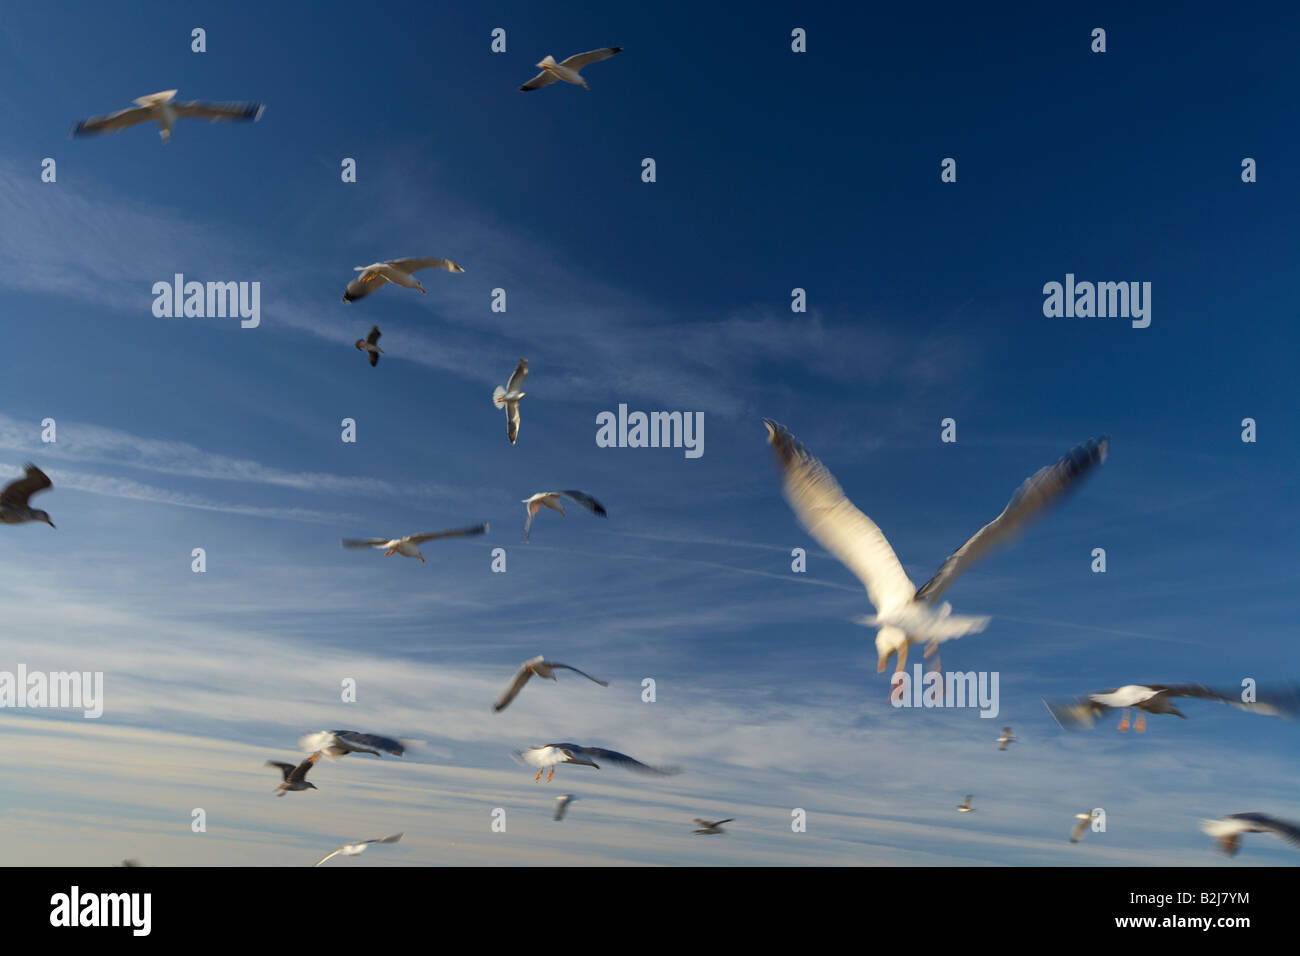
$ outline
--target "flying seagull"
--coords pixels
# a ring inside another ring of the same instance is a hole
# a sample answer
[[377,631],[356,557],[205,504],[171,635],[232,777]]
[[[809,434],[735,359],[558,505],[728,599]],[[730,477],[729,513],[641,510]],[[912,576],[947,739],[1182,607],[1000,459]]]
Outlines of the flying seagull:
[[283,782],[275,789],[275,795],[280,798],[288,791],[298,791],[317,788],[305,779],[307,774],[320,758],[321,754],[317,752],[312,754],[295,766],[293,764],[268,760],[266,765],[278,768],[282,772]]
[[515,756],[528,765],[540,767],[534,781],[539,780],[549,766],[548,783],[552,779],[556,765],[564,763],[571,763],[600,769],[597,759],[638,772],[660,775],[672,775],[681,772],[677,767],[653,767],[640,762],[629,756],[612,750],[584,747],[566,742],[531,747],[524,752],[516,752]]
[[536,65],[542,72],[520,87],[520,91],[532,91],[549,85],[557,80],[590,89],[587,83],[578,72],[587,65],[607,59],[619,53],[623,47],[610,47],[590,51],[572,56],[559,63],[549,54]]
[[1078,821],[1072,829],[1070,837],[1070,842],[1075,843],[1079,842],[1088,829],[1092,820],[1092,816],[1090,812],[1075,813],[1075,819]]
[[1186,719],[1185,715],[1173,703],[1173,698],[1198,698],[1212,700],[1267,716],[1294,717],[1300,710],[1300,689],[1293,688],[1257,701],[1243,702],[1240,690],[1219,692],[1199,685],[1129,685],[1088,695],[1067,703],[1044,702],[1049,712],[1063,729],[1072,730],[1090,729],[1101,715],[1111,709],[1121,709],[1123,713],[1118,728],[1121,732],[1128,731],[1130,709],[1137,709],[1137,714],[1133,726],[1135,731],[1142,732],[1147,728],[1145,714],[1169,714]]
[[379,360],[379,356],[383,350],[378,347],[377,343],[382,334],[378,326],[373,326],[366,339],[359,339],[353,344],[357,350],[369,353],[369,360],[372,367],[377,366]]
[[1038,471],[1019,487],[1002,513],[953,553],[934,576],[919,589],[913,585],[880,528],[845,496],[832,474],[780,424],[764,420],[783,475],[785,497],[804,528],[863,582],[877,615],[857,619],[859,623],[877,627],[878,670],[884,671],[890,655],[898,653],[896,670],[903,671],[909,645],[927,642],[927,657],[941,642],[984,630],[990,617],[953,615],[948,602],[935,606],[938,598],[957,575],[1039,515],[1107,456],[1110,441],[1106,438],[1079,445],[1055,463]]
[[494,389],[493,398],[494,405],[499,409],[505,408],[507,416],[507,436],[512,445],[516,444],[520,423],[519,402],[527,394],[520,390],[528,373],[528,364],[526,358],[521,358],[505,387],[498,386]]
[[419,289],[423,295],[427,291],[412,274],[420,270],[434,268],[460,274],[465,271],[461,266],[444,258],[432,257],[416,257],[377,262],[363,267],[353,267],[360,274],[348,284],[342,298],[343,302],[348,303],[361,299],[388,282],[407,288]]
[[540,655],[523,663],[510,684],[497,699],[493,706],[494,713],[502,711],[513,701],[533,675],[558,682],[553,672],[554,669],[565,669],[570,670],[604,687],[609,686],[608,682],[597,679],[574,667],[553,661],[548,661]]
[[340,757],[350,753],[364,753],[379,756],[381,750],[398,757],[403,756],[405,748],[401,741],[383,736],[361,733],[349,730],[331,730],[306,735],[300,738],[299,745],[302,752],[319,752],[332,761],[337,761]]
[[727,832],[720,827],[725,823],[733,822],[734,818],[730,818],[713,822],[708,821],[701,818],[696,818],[692,821],[700,828],[693,831],[696,834],[724,834]]
[[1273,833],[1295,846],[1300,847],[1300,826],[1277,819],[1261,813],[1246,813],[1230,814],[1218,820],[1202,820],[1201,825],[1202,831],[1216,838],[1219,848],[1229,855],[1234,855],[1240,848],[1241,835],[1245,833]]
[[93,135],[122,129],[142,123],[158,122],[161,140],[165,143],[170,139],[172,127],[177,119],[186,118],[206,119],[212,122],[225,121],[258,121],[264,110],[264,105],[252,103],[236,103],[212,104],[199,101],[172,102],[178,90],[168,90],[136,98],[133,102],[138,105],[105,116],[95,117],[77,123],[71,132],[75,136]]
[[997,740],[1000,751],[1005,751],[1010,743],[1014,742],[1017,738],[1012,733],[1012,727],[1004,727],[1002,734]]
[[25,467],[25,476],[13,481],[0,490],[0,524],[20,524],[30,522],[43,522],[55,528],[47,512],[29,507],[29,500],[33,495],[52,487],[52,482],[44,472],[34,465],[29,463]]
[[528,541],[534,516],[543,506],[559,512],[564,517],[565,513],[560,501],[560,497],[566,497],[601,517],[608,517],[604,507],[590,495],[578,490],[558,491],[537,493],[524,500],[527,516],[523,532],[523,539]]
[[569,803],[576,799],[573,794],[563,794],[555,797],[555,805],[553,821],[562,821],[566,812]]
[[366,850],[369,845],[379,843],[395,843],[401,840],[403,833],[399,833],[382,838],[371,839],[343,845],[333,850],[315,863],[312,867],[319,867],[334,856],[341,854],[348,856],[358,855]]
[[417,558],[424,564],[425,560],[418,546],[426,541],[454,537],[468,537],[481,535],[489,531],[489,523],[444,531],[419,534],[393,539],[378,538],[362,539],[342,539],[342,546],[346,548],[373,548],[383,550],[386,557],[395,553],[408,557]]
[[973,807],[971,806],[972,796],[971,794],[967,794],[962,804],[957,807],[958,812],[973,812]]

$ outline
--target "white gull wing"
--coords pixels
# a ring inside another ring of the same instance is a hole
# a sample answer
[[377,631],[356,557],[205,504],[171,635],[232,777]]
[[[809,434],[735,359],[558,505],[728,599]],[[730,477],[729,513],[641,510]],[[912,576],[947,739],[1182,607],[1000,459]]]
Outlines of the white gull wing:
[[493,712],[499,712],[506,708],[517,696],[533,675],[530,665],[542,661],[540,657],[529,661],[520,667],[510,683],[493,704]]
[[346,548],[372,548],[385,546],[389,544],[392,539],[380,538],[372,538],[368,539],[341,539],[342,546]]
[[622,51],[622,47],[611,47],[598,49],[570,56],[559,64],[561,67],[575,71],[579,71],[587,65],[607,59]]
[[114,131],[155,120],[158,114],[152,106],[140,106],[121,110],[111,114],[89,118],[79,122],[73,127],[72,136],[94,135]]
[[506,401],[507,423],[507,432],[508,440],[512,445],[516,443],[521,421],[519,406],[519,401]]
[[531,91],[542,88],[556,82],[557,78],[550,71],[544,70],[528,81],[519,88],[520,91]]
[[512,393],[518,391],[522,386],[528,374],[528,363],[525,358],[521,358],[507,383],[506,388],[507,393]]
[[318,867],[339,853],[350,856],[358,855],[365,850],[368,845],[378,843],[394,843],[399,841],[404,834],[400,833],[385,837],[359,841],[341,846],[332,851],[312,865]]
[[456,273],[461,273],[465,271],[461,266],[447,259],[439,257],[413,257],[390,260],[386,264],[402,272],[410,274],[420,270],[434,268]]
[[1000,515],[982,528],[951,555],[936,574],[916,592],[915,599],[933,604],[959,574],[999,545],[1004,544],[1056,502],[1082,478],[1106,460],[1110,439],[1106,438],[1091,440],[1074,448],[1056,462],[1039,470],[1018,488]]
[[454,537],[468,537],[482,535],[490,530],[488,522],[478,525],[436,532],[425,533],[409,536],[408,540],[416,545],[432,540]]
[[198,101],[181,103],[172,103],[169,108],[176,117],[206,119],[212,122],[229,121],[256,121],[260,119],[265,109],[264,105],[253,103],[231,103],[211,104]]
[[830,472],[815,458],[780,424],[765,420],[784,480],[784,494],[801,525],[825,548],[859,578],[879,616],[885,616],[911,603],[916,590],[880,528],[848,499]]

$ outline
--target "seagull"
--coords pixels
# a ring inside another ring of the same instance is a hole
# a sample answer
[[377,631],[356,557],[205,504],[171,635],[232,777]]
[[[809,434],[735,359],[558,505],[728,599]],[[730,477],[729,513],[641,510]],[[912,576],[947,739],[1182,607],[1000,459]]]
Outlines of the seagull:
[[1012,727],[1004,727],[1001,735],[997,740],[1000,751],[1005,751],[1010,743],[1014,742],[1017,738],[1012,733]]
[[520,424],[519,401],[527,394],[520,389],[528,373],[528,364],[526,358],[521,358],[505,387],[498,386],[494,389],[493,398],[494,405],[499,409],[505,408],[507,416],[507,436],[513,446],[516,442]]
[[186,102],[172,102],[178,90],[173,89],[139,97],[133,101],[137,106],[104,116],[91,118],[77,123],[72,130],[73,136],[84,136],[119,130],[145,122],[158,122],[160,136],[164,144],[170,140],[172,127],[178,118],[197,118],[212,121],[258,121],[264,110],[264,105],[252,103],[211,104],[198,101]]
[[1070,837],[1070,842],[1075,843],[1079,842],[1088,829],[1092,820],[1092,816],[1090,812],[1075,813],[1075,819],[1079,821],[1073,827]]
[[555,797],[555,807],[553,821],[562,821],[566,812],[569,803],[576,799],[573,794],[563,794]]
[[549,54],[536,65],[542,72],[520,87],[520,91],[532,91],[549,85],[557,80],[590,89],[587,83],[578,72],[587,65],[607,59],[621,52],[622,47],[610,47],[590,51],[572,56],[559,63]]
[[268,760],[266,765],[278,768],[283,774],[283,783],[276,788],[275,795],[280,798],[288,791],[298,791],[310,789],[319,789],[315,785],[305,780],[306,775],[322,755],[318,752],[312,754],[295,766],[293,764]]
[[122,868],[134,868],[141,867],[142,865],[139,860],[135,858],[124,859],[120,865]]
[[540,655],[523,663],[510,684],[502,693],[493,705],[494,712],[501,712],[511,703],[534,674],[543,679],[559,680],[553,674],[553,669],[565,669],[570,670],[604,687],[609,686],[608,682],[597,679],[574,667],[553,661],[548,661]]
[[971,805],[972,795],[967,794],[962,804],[957,807],[958,812],[973,812],[973,808]]
[[1069,703],[1045,703],[1049,712],[1063,729],[1071,730],[1090,729],[1101,714],[1110,709],[1122,709],[1123,714],[1117,730],[1124,732],[1128,730],[1130,709],[1137,709],[1137,714],[1133,725],[1135,732],[1144,732],[1146,728],[1146,714],[1169,714],[1186,719],[1185,715],[1172,703],[1172,698],[1186,697],[1213,700],[1267,716],[1294,717],[1300,710],[1300,689],[1293,688],[1263,700],[1243,702],[1239,691],[1215,691],[1200,685],[1129,685],[1088,695]]
[[696,834],[724,834],[727,832],[720,827],[723,823],[733,822],[734,818],[730,818],[714,822],[710,822],[701,818],[696,818],[692,821],[700,828],[693,831]]
[[343,845],[333,850],[315,863],[312,867],[319,867],[334,856],[341,854],[348,856],[354,856],[364,852],[370,844],[383,843],[395,843],[401,840],[403,833],[399,833],[382,838],[371,839]]
[[530,747],[527,751],[516,752],[516,756],[528,765],[540,767],[534,781],[539,780],[549,766],[548,783],[552,779],[556,765],[563,763],[572,763],[601,769],[595,760],[600,759],[638,772],[661,775],[673,775],[681,772],[677,767],[653,767],[640,762],[629,756],[612,750],[585,747],[565,742]]
[[428,293],[412,273],[424,269],[435,268],[454,273],[461,273],[465,271],[461,266],[444,258],[432,257],[422,258],[416,257],[377,262],[363,267],[354,267],[354,271],[362,273],[348,284],[342,298],[342,302],[349,303],[362,298],[389,282],[408,288],[418,289],[423,295]]
[[303,752],[319,752],[332,761],[337,761],[340,757],[350,753],[364,753],[379,756],[381,750],[398,757],[403,756],[405,748],[401,741],[383,736],[361,733],[349,730],[330,730],[307,735],[300,738],[299,745]]
[[369,353],[369,360],[372,367],[377,366],[379,360],[379,356],[383,350],[378,347],[377,343],[382,334],[378,326],[374,326],[366,338],[357,340],[354,345],[357,350]]
[[784,495],[802,525],[813,537],[861,580],[878,614],[857,619],[859,623],[877,627],[878,671],[885,670],[890,655],[897,653],[897,671],[903,671],[909,645],[927,642],[927,658],[940,642],[983,631],[991,618],[983,616],[952,615],[949,603],[934,606],[938,598],[961,572],[1033,519],[1108,456],[1109,439],[1092,440],[1071,450],[1061,460],[1038,471],[1019,487],[1002,513],[953,553],[934,576],[919,589],[913,585],[880,528],[846,497],[831,473],[782,426],[770,420],[764,420],[784,478]]
[[1230,814],[1218,820],[1202,820],[1201,825],[1202,831],[1216,838],[1219,847],[1228,855],[1234,855],[1240,848],[1241,835],[1245,833],[1261,833],[1272,832],[1293,845],[1300,847],[1300,826],[1273,818],[1265,814],[1253,812],[1249,813]]
[[55,528],[47,512],[29,507],[28,501],[33,495],[52,487],[52,482],[44,472],[34,465],[29,463],[25,467],[25,476],[13,481],[0,490],[0,524],[20,524],[30,522],[43,522]]
[[558,491],[537,493],[524,500],[527,516],[522,538],[527,541],[530,535],[533,518],[542,506],[559,512],[564,518],[565,512],[559,500],[563,496],[581,505],[598,516],[607,518],[607,512],[601,504],[588,494],[577,490]]
[[425,559],[417,546],[429,540],[453,537],[469,537],[484,534],[489,530],[489,523],[444,531],[419,534],[393,539],[378,538],[362,539],[342,539],[342,546],[346,548],[372,548],[384,550],[385,556],[389,556],[395,553],[408,557],[417,558],[424,564]]

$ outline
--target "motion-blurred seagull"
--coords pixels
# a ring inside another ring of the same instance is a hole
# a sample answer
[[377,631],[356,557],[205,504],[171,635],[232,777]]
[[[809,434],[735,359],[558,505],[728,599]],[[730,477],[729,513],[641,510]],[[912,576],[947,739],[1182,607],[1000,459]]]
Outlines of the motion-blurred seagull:
[[553,821],[562,821],[566,812],[569,803],[576,799],[573,794],[563,794],[555,797],[555,805]]
[[721,828],[723,823],[733,822],[734,818],[729,818],[712,822],[696,817],[693,821],[699,828],[692,831],[696,834],[724,834],[728,832]]
[[1017,738],[1012,733],[1012,727],[1004,727],[1002,734],[997,740],[1000,751],[1005,751],[1010,743],[1014,742]]
[[962,804],[957,807],[958,812],[973,812],[974,808],[971,806],[972,796],[971,794],[967,794]]
[[372,367],[377,366],[382,349],[376,345],[382,333],[376,324],[365,339],[358,339],[354,344],[355,348],[361,351],[369,353],[369,361]]
[[115,131],[146,122],[158,122],[160,137],[164,143],[169,141],[173,125],[177,119],[186,118],[206,119],[212,122],[225,121],[258,121],[264,110],[264,105],[252,103],[211,104],[198,101],[184,102],[172,102],[178,90],[168,90],[136,98],[133,102],[138,105],[105,116],[95,117],[77,123],[71,132],[75,137]]
[[1038,471],[1019,487],[1002,513],[953,553],[929,582],[916,590],[880,528],[846,497],[831,473],[780,424],[764,420],[784,478],[784,495],[803,527],[863,582],[877,615],[858,618],[858,623],[877,627],[878,670],[885,670],[889,656],[897,652],[897,671],[903,671],[909,645],[927,642],[927,657],[941,642],[984,630],[990,617],[952,615],[949,603],[934,606],[938,598],[961,572],[1038,516],[1108,455],[1109,440],[1105,438],[1079,445],[1055,463]]
[[0,490],[0,524],[20,524],[30,522],[43,522],[55,528],[47,512],[29,507],[29,500],[33,495],[52,487],[52,482],[44,472],[34,465],[29,463],[25,467],[25,476],[13,481]]
[[278,768],[282,773],[284,782],[274,791],[277,797],[281,797],[288,791],[300,791],[310,789],[317,789],[315,785],[305,780],[306,775],[322,755],[318,752],[312,754],[295,766],[293,764],[268,760],[266,765]]
[[1135,732],[1144,732],[1146,728],[1146,714],[1169,714],[1186,719],[1185,715],[1172,702],[1172,698],[1199,698],[1225,703],[1238,708],[1267,716],[1294,717],[1300,710],[1300,689],[1293,688],[1252,701],[1242,701],[1240,691],[1215,691],[1200,685],[1157,685],[1130,685],[1091,694],[1068,703],[1044,703],[1049,712],[1063,729],[1072,730],[1090,729],[1101,715],[1111,709],[1121,709],[1123,713],[1117,730],[1124,732],[1129,729],[1130,709],[1137,709],[1137,714],[1133,725]]
[[554,669],[565,669],[570,670],[604,687],[609,686],[608,682],[600,680],[572,666],[552,661],[548,661],[540,655],[523,663],[510,684],[502,693],[493,705],[494,712],[501,712],[511,703],[534,674],[542,679],[549,679],[558,682],[558,678],[553,674]]
[[334,856],[341,854],[348,856],[358,855],[365,851],[369,845],[379,843],[395,843],[401,840],[403,833],[399,833],[382,838],[371,839],[343,845],[333,850],[315,863],[312,867],[319,867]]
[[578,490],[565,490],[549,492],[537,493],[524,500],[527,516],[523,532],[523,539],[528,541],[534,517],[542,506],[559,512],[564,517],[565,513],[559,499],[565,496],[600,517],[608,517],[604,507],[590,495]]
[[1228,855],[1234,855],[1240,848],[1241,836],[1246,833],[1273,833],[1295,846],[1300,847],[1300,826],[1259,813],[1258,812],[1231,814],[1217,820],[1203,820],[1200,825],[1203,832],[1216,838],[1219,848]]
[[521,358],[505,387],[498,386],[494,389],[493,398],[494,405],[499,409],[505,408],[507,416],[507,436],[512,445],[516,444],[520,423],[519,401],[527,394],[520,390],[528,373],[528,364],[526,358]]
[[1075,819],[1078,821],[1072,829],[1070,837],[1070,842],[1075,843],[1079,842],[1088,829],[1092,820],[1092,816],[1090,812],[1075,813]]
[[549,54],[536,65],[542,72],[520,87],[520,91],[532,91],[549,85],[557,80],[575,85],[579,85],[589,90],[589,86],[578,72],[587,65],[607,59],[619,53],[623,47],[609,47],[578,54],[558,62]]
[[551,768],[546,781],[551,781],[556,766],[563,763],[571,763],[600,769],[600,765],[594,762],[598,759],[642,773],[661,775],[672,775],[681,772],[677,767],[655,767],[644,764],[627,755],[611,750],[584,747],[566,742],[531,747],[524,752],[516,752],[515,756],[528,765],[539,767],[535,782],[541,778],[543,772]]
[[454,537],[466,537],[482,535],[489,530],[489,523],[445,531],[419,534],[393,539],[378,538],[362,539],[342,539],[342,547],[354,549],[369,548],[384,550],[385,557],[396,553],[407,557],[418,558],[422,563],[426,563],[418,546],[426,541]]
[[444,270],[453,273],[461,273],[465,271],[461,266],[444,258],[434,257],[416,257],[377,262],[363,267],[353,267],[360,274],[348,284],[342,298],[345,303],[354,302],[368,295],[388,282],[407,288],[417,289],[423,294],[427,294],[423,286],[412,274],[417,271],[432,268]]
[[399,740],[378,735],[361,733],[349,730],[329,730],[306,735],[299,739],[300,749],[304,752],[319,752],[332,761],[337,761],[340,757],[350,753],[363,753],[379,756],[381,750],[397,757],[403,756],[405,747]]

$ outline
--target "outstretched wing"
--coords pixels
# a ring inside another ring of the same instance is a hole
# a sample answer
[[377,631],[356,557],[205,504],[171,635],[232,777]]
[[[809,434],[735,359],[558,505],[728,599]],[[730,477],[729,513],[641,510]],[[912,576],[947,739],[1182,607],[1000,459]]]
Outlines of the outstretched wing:
[[531,91],[545,87],[556,81],[556,77],[548,71],[544,70],[518,88],[521,91]]
[[507,383],[506,388],[507,392],[515,392],[521,388],[528,374],[528,363],[525,358],[521,358]]
[[12,482],[0,490],[0,507],[22,508],[27,507],[29,498],[33,495],[41,491],[52,487],[52,483],[42,470],[30,463],[25,466],[25,476]]
[[352,302],[364,297],[386,284],[388,280],[383,274],[376,270],[357,269],[359,275],[347,284],[343,297],[344,302]]
[[265,762],[267,766],[275,767],[280,770],[285,781],[289,780],[289,775],[295,770],[295,765],[288,763],[269,760]]
[[1300,827],[1264,814],[1255,812],[1250,813],[1228,814],[1227,818],[1247,821],[1275,834],[1296,846],[1300,846]]
[[382,333],[377,325],[373,326],[366,339],[367,344],[375,345],[381,337]]
[[73,127],[72,135],[77,136],[94,135],[118,130],[153,120],[157,115],[154,109],[149,107],[132,107],[108,115],[89,118],[79,122]]
[[576,71],[580,70],[587,65],[607,59],[619,53],[623,47],[610,47],[590,51],[572,56],[561,62],[560,66]]
[[265,107],[261,104],[251,103],[235,103],[211,104],[197,101],[182,103],[171,103],[170,108],[177,117],[205,119],[212,122],[229,121],[256,121],[260,119]]
[[659,775],[674,775],[682,772],[676,767],[656,767],[645,764],[627,755],[615,751],[598,748],[580,747],[569,746],[568,749],[588,757],[595,761],[600,761],[621,766],[638,772]]
[[879,615],[911,603],[915,588],[879,527],[847,498],[831,473],[782,426],[770,420],[764,420],[784,479],[784,494],[801,525],[825,548],[859,578]]
[[1091,729],[1100,715],[1111,708],[1090,698],[1079,698],[1073,701],[1052,703],[1042,700],[1051,715],[1064,730],[1082,730]]
[[517,696],[533,675],[532,669],[524,665],[514,676],[510,684],[502,693],[494,703],[493,708],[494,712],[499,712],[507,707]]
[[379,735],[369,734],[346,730],[333,730],[329,731],[338,739],[354,746],[365,747],[384,751],[400,758],[404,753],[406,747],[398,740]]
[[321,756],[320,752],[316,752],[306,758],[295,767],[292,770],[285,778],[287,782],[294,782],[303,780],[312,767],[314,766]]
[[1109,438],[1101,438],[1077,446],[1056,462],[1039,470],[1019,487],[1000,515],[982,528],[951,555],[935,575],[916,592],[916,598],[933,604],[959,574],[993,549],[1011,538],[1057,501],[1090,471],[1104,462],[1108,454]]
[[606,517],[607,513],[604,507],[595,499],[589,495],[581,491],[575,490],[563,490],[558,493],[569,498],[595,514],[602,517]]
[[1197,684],[1193,685],[1147,685],[1167,697],[1186,697],[1213,700],[1244,710],[1267,716],[1294,717],[1300,712],[1300,688],[1290,687],[1280,691],[1259,694],[1254,701],[1244,701],[1240,689],[1216,690]]
[[368,539],[341,539],[341,545],[346,548],[371,548],[387,544],[390,539],[382,538],[372,538]]
[[1073,828],[1070,837],[1070,842],[1077,843],[1082,837],[1090,825],[1092,819],[1080,819]]
[[521,421],[519,406],[519,401],[506,402],[507,420],[507,430],[508,440],[512,445],[516,443]]
[[556,662],[549,662],[552,668],[560,668],[570,670],[602,686],[609,686],[608,682],[597,679],[574,667]]
[[447,259],[438,257],[414,257],[412,258],[403,258],[387,261],[389,265],[409,274],[424,269],[436,268],[454,273],[461,273],[465,271],[461,266]]
[[484,523],[478,525],[442,531],[412,535],[409,539],[412,543],[419,544],[432,540],[455,537],[468,537],[481,535],[489,531],[489,523]]

